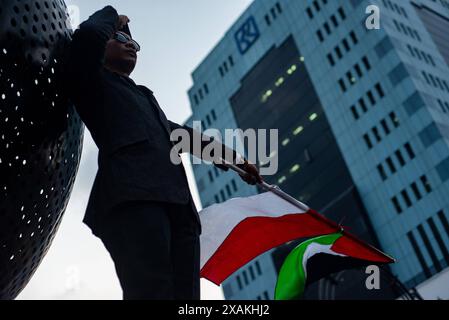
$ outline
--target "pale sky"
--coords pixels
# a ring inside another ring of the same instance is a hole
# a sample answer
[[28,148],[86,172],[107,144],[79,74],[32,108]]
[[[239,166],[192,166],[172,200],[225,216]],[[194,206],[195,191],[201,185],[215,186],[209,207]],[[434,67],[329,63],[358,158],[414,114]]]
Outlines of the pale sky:
[[[248,0],[103,0],[66,0],[67,5],[76,5],[80,8],[81,20],[85,20],[95,11],[107,5],[113,5],[120,14],[126,14],[131,20],[130,28],[134,37],[142,46],[137,67],[132,77],[137,83],[148,86],[155,94],[169,119],[182,124],[191,114],[187,95],[187,90],[192,86],[191,73],[252,1]],[[27,287],[20,295],[18,299],[121,299],[121,291],[111,259],[99,239],[95,238],[82,222],[84,212],[97,167],[97,149],[86,131],[82,160],[70,202],[61,226],[50,250]],[[206,280],[202,280],[202,299],[223,299],[222,290]],[[191,168],[187,167],[191,188],[199,207],[196,188],[192,182]]]

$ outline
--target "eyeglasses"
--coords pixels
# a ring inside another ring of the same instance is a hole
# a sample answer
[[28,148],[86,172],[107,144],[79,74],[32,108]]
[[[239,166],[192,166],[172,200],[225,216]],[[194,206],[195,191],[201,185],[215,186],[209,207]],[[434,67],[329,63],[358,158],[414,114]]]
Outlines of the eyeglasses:
[[138,52],[141,50],[140,46],[137,42],[127,35],[121,32],[116,32],[113,38],[113,39],[125,44],[129,42],[133,45],[137,53]]

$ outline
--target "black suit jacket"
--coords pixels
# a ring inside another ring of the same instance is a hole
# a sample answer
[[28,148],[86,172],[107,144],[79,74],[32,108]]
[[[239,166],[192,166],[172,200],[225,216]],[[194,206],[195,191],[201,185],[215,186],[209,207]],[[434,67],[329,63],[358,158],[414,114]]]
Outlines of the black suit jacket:
[[191,203],[199,222],[198,216],[192,200],[183,166],[173,164],[170,159],[170,154],[173,144],[170,140],[171,130],[182,126],[167,120],[151,90],[143,86],[138,86],[130,79],[109,71],[102,66],[106,43],[117,29],[118,15],[115,9],[109,6],[93,14],[74,34],[68,61],[68,85],[70,94],[80,116],[90,131],[99,149],[98,170],[86,212],[85,223],[95,230],[100,220],[112,207],[124,202],[146,200],[182,204]]

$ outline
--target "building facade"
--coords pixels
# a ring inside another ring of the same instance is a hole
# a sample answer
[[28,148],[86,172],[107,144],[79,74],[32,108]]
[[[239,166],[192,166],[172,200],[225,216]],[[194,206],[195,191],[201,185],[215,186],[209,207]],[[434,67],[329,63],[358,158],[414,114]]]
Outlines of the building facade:
[[[255,0],[193,73],[194,84],[189,93],[193,114],[189,122],[201,120],[204,128],[254,128],[279,129],[280,144],[278,173],[266,179],[335,220],[350,226],[352,231],[379,246],[398,260],[390,269],[407,288],[415,287],[446,269],[449,264],[449,200],[447,196],[449,180],[449,35],[449,2],[445,0],[351,0],[347,1],[325,0],[306,1],[286,0]],[[277,273],[275,252],[269,252],[234,274],[224,285],[225,297],[231,299],[272,299]],[[194,172],[203,206],[224,201],[232,197],[249,196],[260,191],[245,185],[235,175],[222,173],[210,166],[194,165]],[[365,12],[371,4],[380,9],[380,29],[369,29],[365,23],[370,14]]]

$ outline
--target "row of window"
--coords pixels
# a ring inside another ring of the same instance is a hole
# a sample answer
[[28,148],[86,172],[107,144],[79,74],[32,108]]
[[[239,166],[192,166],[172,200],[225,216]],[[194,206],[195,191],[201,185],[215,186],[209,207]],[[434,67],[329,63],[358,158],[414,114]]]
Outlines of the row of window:
[[411,27],[406,25],[401,22],[396,21],[398,20],[393,19],[393,22],[397,30],[402,33],[420,42],[422,42],[421,37],[418,32],[418,31]]
[[271,26],[272,22],[272,20],[276,20],[279,14],[280,16],[283,12],[283,9],[279,2],[277,2],[270,10],[270,12],[264,16],[266,22],[268,26]]
[[[356,63],[346,74],[346,79],[345,81],[345,77],[339,79],[338,82],[343,93],[347,91],[348,90],[348,86],[352,86],[356,83],[357,79],[356,77],[360,78],[359,79],[363,77],[364,75],[363,68],[365,72],[369,72],[371,69],[371,65],[367,57],[365,56],[364,56],[361,61],[360,63]],[[348,81],[349,85],[346,85]]]
[[383,3],[385,7],[400,15],[406,17],[404,18],[408,18],[408,15],[405,9],[401,6],[396,3],[391,2],[393,1],[387,0],[382,0]]
[[[323,0],[317,1],[319,0],[314,0],[311,6],[310,6],[306,8],[306,12],[309,18],[312,19],[314,18],[314,13],[319,13],[321,10],[321,6],[325,6],[328,2],[328,0]],[[320,2],[321,4],[320,6]]]
[[[435,249],[432,245],[426,231],[425,225],[421,224],[417,227],[418,233],[424,245],[423,247],[419,245],[413,231],[408,232],[407,237],[423,270],[425,277],[429,278],[438,272],[444,269]],[[449,238],[449,223],[444,211],[439,211],[435,217],[430,217],[427,221],[427,230],[430,230],[445,262],[446,266],[449,265],[449,250],[439,230],[444,230]],[[433,267],[429,267],[424,257],[423,250],[425,246],[428,255],[432,261]],[[437,226],[438,221],[442,229]]]
[[349,35],[342,40],[341,45],[337,45],[332,52],[327,55],[328,60],[331,66],[335,66],[335,60],[333,52],[334,52],[337,59],[340,60],[343,58],[343,52],[341,48],[342,46],[347,54],[349,52],[352,50],[351,45],[354,46],[358,44],[358,39],[355,32],[351,31]]
[[[419,180],[410,184],[409,188],[403,189],[398,195],[393,197],[391,201],[397,213],[400,214],[404,212],[404,207],[409,208],[413,207],[413,202],[417,202],[421,200],[425,194],[430,194],[432,191],[432,187],[426,175],[422,175]],[[410,193],[414,194],[415,201],[412,200]],[[400,198],[402,198],[402,203],[400,202]]]
[[248,286],[250,283],[250,281],[255,281],[257,276],[261,276],[262,274],[262,270],[259,261],[256,260],[255,262],[250,264],[249,266],[242,270],[241,271],[241,272],[236,278],[239,290],[242,290],[244,286]]
[[385,95],[384,89],[380,83],[377,83],[374,87],[373,89],[367,91],[366,94],[359,99],[357,104],[352,105],[350,108],[353,116],[355,120],[357,120],[361,118],[361,116],[369,111],[367,101],[371,104],[370,105],[374,107],[377,103],[377,101],[376,97],[374,93],[376,93],[379,100],[381,100]]
[[[277,79],[273,84],[273,86],[263,92],[260,99],[261,103],[266,103],[275,93],[277,89],[284,85],[288,78],[298,71],[298,70],[300,66],[296,64],[292,64],[285,72],[285,74],[280,75]],[[304,61],[304,57],[300,55],[299,60],[302,64]]]
[[221,77],[224,77],[230,70],[235,64],[234,59],[232,55],[230,55],[219,67],[218,69]]
[[422,70],[422,74],[427,83],[428,84],[443,91],[449,92],[449,86],[446,80],[440,78],[427,72],[423,71]]
[[205,120],[203,120],[201,121],[202,125],[203,128],[206,129],[211,127],[213,122],[217,120],[216,112],[213,108],[210,113],[207,115],[206,116]]
[[385,161],[377,166],[378,173],[383,181],[387,180],[389,176],[384,167],[388,167],[390,176],[394,175],[398,170],[398,169],[393,160],[395,157],[401,168],[406,165],[406,161],[403,152],[408,156],[409,161],[415,159],[416,155],[410,143],[406,143],[402,148],[396,150],[393,155],[386,158]]
[[429,65],[436,67],[436,64],[432,56],[432,55],[429,54],[419,49],[408,44],[407,43],[407,47],[412,57],[418,58],[420,61],[424,61],[423,60]]
[[[392,131],[400,126],[400,123],[398,118],[394,112],[390,112],[387,118],[382,119],[379,126],[375,126],[367,133],[363,135],[364,140],[368,148],[368,149],[372,149],[375,143],[380,143],[382,140],[381,130],[378,128],[381,127],[385,137],[389,135]],[[373,135],[374,139],[371,139]]]
[[[339,25],[339,23],[343,22],[346,18],[347,17],[343,7],[340,7],[337,11],[337,13],[332,15],[330,18],[330,20],[334,28],[337,28]],[[324,34],[322,30],[323,29],[327,35],[331,35],[332,32],[330,23],[329,22],[325,22],[322,27],[322,29],[321,28],[317,30],[316,34],[320,42],[324,42]]]
[[[231,182],[231,184],[226,184],[225,188],[221,189],[219,193],[214,196],[215,203],[219,203],[224,202],[232,197],[232,195],[238,191],[238,187],[235,180],[233,179]],[[231,187],[232,185],[232,189],[231,191]]]
[[197,107],[201,101],[205,98],[205,96],[209,94],[209,89],[207,84],[205,83],[193,96],[194,102]]

